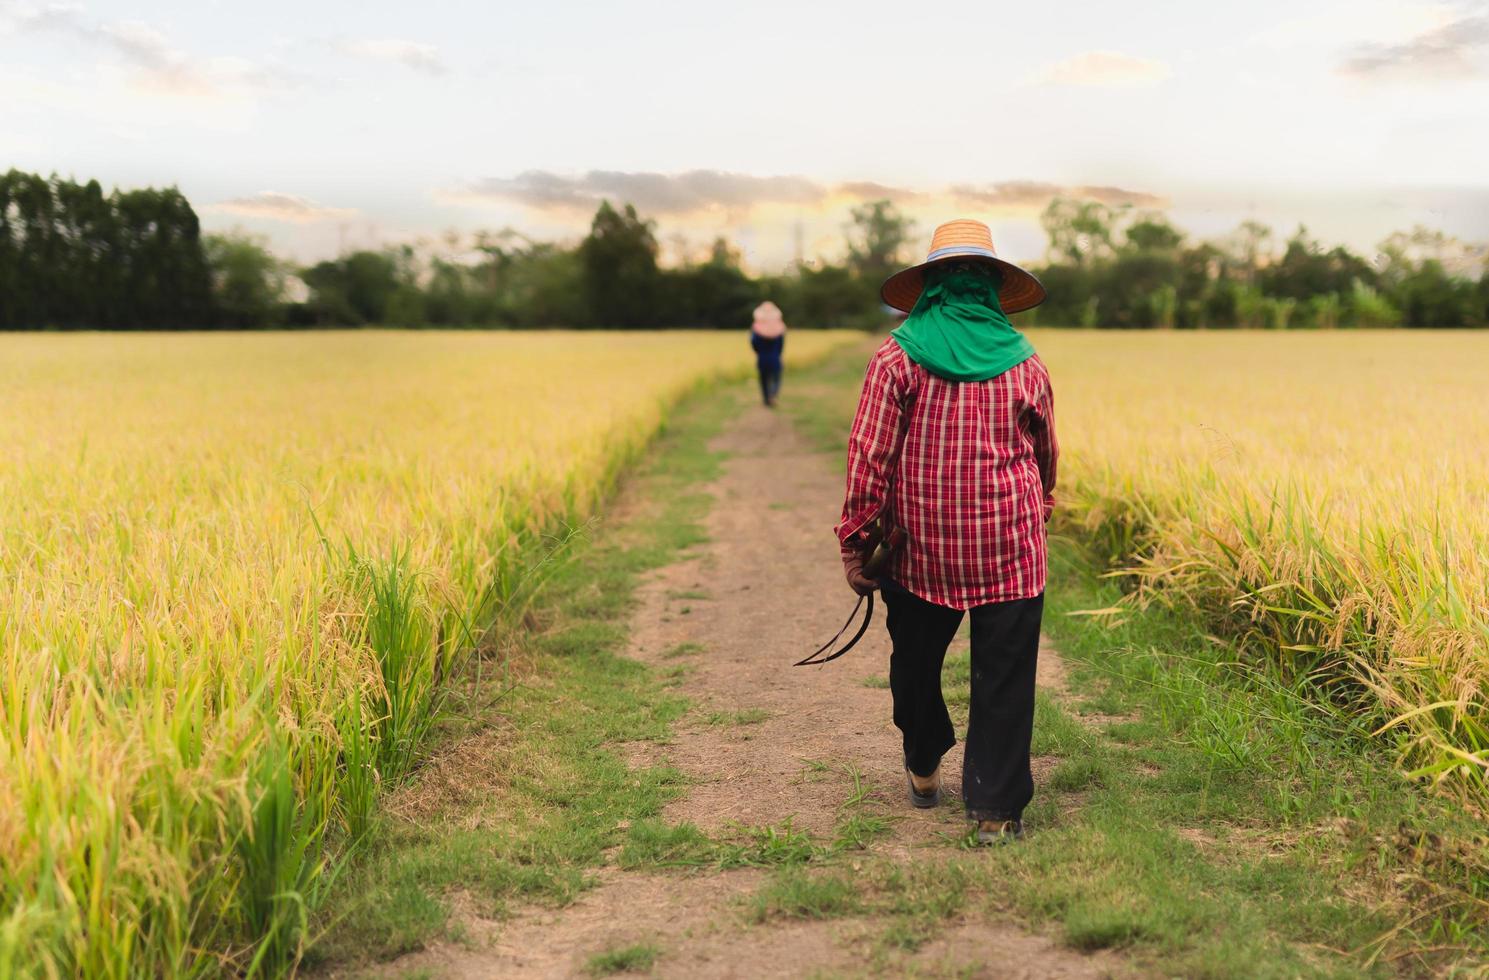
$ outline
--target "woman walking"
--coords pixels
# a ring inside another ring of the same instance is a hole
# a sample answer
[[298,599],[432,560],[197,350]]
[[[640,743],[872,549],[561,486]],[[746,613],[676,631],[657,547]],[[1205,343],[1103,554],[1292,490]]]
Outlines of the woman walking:
[[782,372],[782,355],[786,328],[781,311],[774,303],[767,301],[755,308],[751,334],[751,345],[756,354],[760,385],[763,403],[768,407],[775,407],[779,392]]
[[[892,646],[890,673],[894,723],[901,730],[910,803],[923,809],[936,806],[941,797],[941,758],[956,740],[941,688],[942,662],[965,614],[971,617],[971,697],[963,767],[962,796],[981,843],[1001,843],[1022,837],[1022,814],[1034,791],[1029,757],[1034,708],[1036,662],[1046,574],[1046,523],[1052,510],[1057,456],[1050,377],[1028,340],[1014,328],[1006,316],[1042,303],[1046,292],[1035,276],[995,256],[989,229],[979,221],[957,220],[937,227],[927,262],[891,276],[880,289],[884,302],[910,315],[871,358],[849,443],[846,499],[837,531],[849,584],[860,595],[882,588]],[[877,582],[863,575],[863,547],[869,526],[878,518],[904,529],[907,538]]]

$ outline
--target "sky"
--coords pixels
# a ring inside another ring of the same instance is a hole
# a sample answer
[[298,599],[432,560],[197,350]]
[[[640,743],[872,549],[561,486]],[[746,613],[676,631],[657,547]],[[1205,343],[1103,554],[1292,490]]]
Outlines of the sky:
[[574,0],[451,2],[154,0],[0,1],[0,166],[101,181],[105,186],[179,185],[211,230],[246,229],[301,262],[343,251],[510,227],[539,238],[577,239],[602,198],[635,202],[673,260],[727,234],[757,271],[780,268],[796,257],[838,257],[852,206],[888,196],[914,219],[919,248],[939,221],[970,216],[990,223],[1001,255],[1036,261],[1046,248],[1037,214],[1058,193],[1164,212],[1194,238],[1218,238],[1249,218],[1275,227],[1279,241],[1303,222],[1315,236],[1369,253],[1389,232],[1421,223],[1471,241],[1489,240],[1489,1],[1291,0],[913,4],[792,0],[582,3]]

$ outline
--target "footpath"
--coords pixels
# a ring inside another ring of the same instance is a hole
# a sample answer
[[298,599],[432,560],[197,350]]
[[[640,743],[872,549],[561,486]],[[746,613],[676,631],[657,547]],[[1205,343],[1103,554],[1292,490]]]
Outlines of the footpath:
[[[974,915],[961,908],[967,885],[958,874],[938,881],[939,858],[961,852],[966,826],[959,798],[960,746],[944,762],[949,792],[941,807],[927,813],[907,806],[887,683],[888,643],[880,620],[854,651],[826,667],[792,668],[790,664],[838,628],[854,598],[843,582],[832,530],[841,500],[840,465],[806,441],[785,415],[751,404],[740,408],[709,448],[724,455],[722,475],[706,489],[714,501],[705,523],[708,541],[687,559],[651,574],[632,618],[629,656],[670,674],[693,706],[667,742],[639,741],[618,746],[635,768],[670,764],[684,775],[688,788],[660,814],[667,826],[690,825],[711,838],[751,837],[763,841],[757,867],[603,868],[596,884],[562,909],[534,904],[498,921],[468,915],[461,943],[442,942],[390,964],[392,975],[559,977],[637,969],[662,977],[791,977],[913,973],[926,976],[1101,977],[1124,973],[1113,955],[1078,953],[989,910]],[[1039,684],[1052,696],[1064,693],[1063,666],[1054,649],[1041,650]],[[854,877],[876,883],[879,900],[861,898]],[[1039,781],[1059,760],[1045,755],[1034,760]],[[772,850],[801,852],[804,861],[773,860]]]

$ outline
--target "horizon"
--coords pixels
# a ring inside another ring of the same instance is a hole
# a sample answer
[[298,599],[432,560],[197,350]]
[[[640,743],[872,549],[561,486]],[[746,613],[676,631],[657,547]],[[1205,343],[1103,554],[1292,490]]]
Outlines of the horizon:
[[1421,224],[1471,242],[1489,239],[1489,182],[1480,163],[1489,147],[1481,106],[1489,103],[1489,4],[1476,2],[1264,3],[1241,12],[1163,3],[1135,12],[1076,2],[961,12],[957,32],[895,24],[904,11],[886,4],[730,7],[656,3],[639,12],[579,2],[497,11],[462,3],[357,7],[355,24],[334,9],[293,7],[279,0],[244,11],[223,4],[0,3],[0,86],[17,95],[0,106],[6,165],[124,187],[177,185],[194,203],[208,232],[242,228],[302,263],[347,251],[511,227],[538,239],[577,240],[603,197],[657,220],[657,238],[670,259],[721,234],[739,245],[748,268],[772,272],[799,257],[836,259],[851,205],[887,196],[914,220],[917,248],[938,222],[962,215],[988,222],[1001,255],[1026,263],[1044,256],[1038,212],[1057,193],[1162,211],[1193,239],[1215,239],[1249,219],[1271,226],[1278,242],[1304,224],[1315,238],[1369,255],[1386,235]]

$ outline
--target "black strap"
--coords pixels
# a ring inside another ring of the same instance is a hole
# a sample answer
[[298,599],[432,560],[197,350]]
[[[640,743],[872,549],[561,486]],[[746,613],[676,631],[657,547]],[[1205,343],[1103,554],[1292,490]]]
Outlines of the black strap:
[[[843,627],[828,641],[806,658],[792,665],[804,666],[825,664],[846,654],[859,642],[871,624],[874,606],[873,593],[860,596]],[[885,493],[877,518],[887,527],[889,522],[884,520],[890,512],[890,504],[900,462],[911,421],[910,416],[914,403],[913,397],[901,409],[901,417],[898,429],[893,463],[889,466],[885,484]],[[862,621],[853,635],[839,650],[825,657],[820,656],[828,650],[848,631],[859,611],[867,599],[867,607]]]
[[[872,620],[874,605],[873,593],[866,595],[860,595],[858,600],[843,627],[828,641],[807,657],[792,666],[800,666],[825,664],[844,655],[856,645],[866,632]],[[833,647],[848,630],[865,604],[866,599],[867,605],[862,621],[853,635],[839,650],[825,657],[820,656]]]

